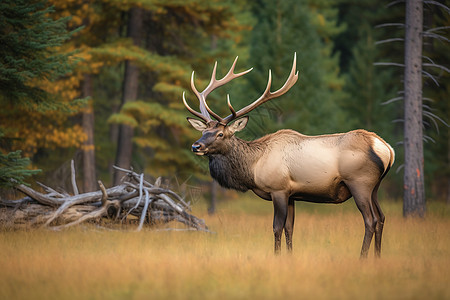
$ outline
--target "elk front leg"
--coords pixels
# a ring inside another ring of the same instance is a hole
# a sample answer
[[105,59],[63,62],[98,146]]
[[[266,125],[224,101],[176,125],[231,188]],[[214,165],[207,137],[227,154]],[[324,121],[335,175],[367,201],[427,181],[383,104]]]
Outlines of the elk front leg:
[[274,233],[274,248],[275,254],[279,254],[281,249],[281,238],[286,222],[288,207],[288,200],[287,196],[283,193],[279,192],[280,193],[272,193],[271,195],[274,207],[273,231]]

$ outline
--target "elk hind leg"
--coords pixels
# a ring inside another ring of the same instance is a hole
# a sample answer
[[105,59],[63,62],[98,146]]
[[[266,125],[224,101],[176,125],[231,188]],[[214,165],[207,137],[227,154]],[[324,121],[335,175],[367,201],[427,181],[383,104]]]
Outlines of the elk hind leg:
[[363,217],[364,222],[365,226],[365,231],[360,258],[367,258],[369,248],[375,231],[376,225],[378,221],[376,217],[372,203],[372,191],[365,188],[363,184],[357,185],[353,185],[347,184],[352,194],[356,204]]
[[381,252],[381,248],[382,234],[384,225],[385,217],[378,202],[378,198],[377,194],[379,186],[381,182],[381,180],[375,187],[372,193],[372,203],[374,212],[376,216],[377,221],[375,227],[375,255],[380,258]]
[[288,201],[287,216],[284,229],[285,230],[285,234],[287,250],[292,253],[293,237],[293,231],[295,215],[295,203],[293,199],[289,199]]

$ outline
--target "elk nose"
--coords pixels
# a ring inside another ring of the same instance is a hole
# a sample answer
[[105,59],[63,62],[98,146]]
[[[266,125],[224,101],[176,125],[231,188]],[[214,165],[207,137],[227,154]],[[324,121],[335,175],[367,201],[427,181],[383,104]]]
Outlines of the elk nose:
[[193,152],[197,152],[201,150],[202,146],[202,144],[198,143],[194,143],[192,146],[192,150]]

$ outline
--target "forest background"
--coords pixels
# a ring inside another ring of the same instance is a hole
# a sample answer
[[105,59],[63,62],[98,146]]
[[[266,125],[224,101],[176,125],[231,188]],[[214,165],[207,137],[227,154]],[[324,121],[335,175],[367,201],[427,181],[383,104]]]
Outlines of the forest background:
[[[97,178],[112,186],[122,175],[113,173],[112,165],[131,166],[137,171],[157,177],[162,176],[172,184],[186,183],[197,186],[210,182],[207,160],[196,157],[190,151],[191,144],[199,138],[199,133],[190,127],[185,118],[189,115],[180,97],[184,91],[192,107],[197,101],[190,89],[190,75],[194,69],[197,87],[201,90],[209,81],[214,62],[218,61],[218,78],[226,73],[235,57],[239,56],[237,71],[254,67],[253,72],[209,95],[209,102],[214,111],[227,115],[226,96],[228,92],[235,108],[243,107],[261,94],[267,83],[268,69],[272,69],[274,89],[279,87],[288,75],[294,52],[297,52],[297,67],[300,72],[299,82],[284,96],[268,103],[251,113],[249,127],[238,136],[247,139],[252,139],[282,128],[290,128],[309,135],[340,132],[360,128],[376,132],[396,149],[396,164],[382,186],[383,197],[400,200],[403,193],[402,174],[403,106],[402,102],[403,44],[405,11],[403,2],[334,0],[236,1],[171,0],[159,1],[141,0],[119,1],[57,0],[2,1],[0,24],[3,46],[17,39],[17,47],[2,47],[0,110],[1,150],[4,155],[14,153],[17,161],[20,155],[31,158],[31,169],[42,169],[26,182],[39,181],[64,188],[70,181],[70,160],[75,159],[81,190],[86,192],[97,189]],[[445,123],[450,113],[448,64],[449,60],[448,39],[449,13],[443,2],[429,1],[424,3],[424,26],[431,34],[424,37],[424,73],[431,75],[424,78],[425,181],[427,198],[450,202],[450,130]],[[12,77],[21,84],[10,85]],[[436,68],[435,62],[447,67]],[[22,44],[28,42],[28,51]]]

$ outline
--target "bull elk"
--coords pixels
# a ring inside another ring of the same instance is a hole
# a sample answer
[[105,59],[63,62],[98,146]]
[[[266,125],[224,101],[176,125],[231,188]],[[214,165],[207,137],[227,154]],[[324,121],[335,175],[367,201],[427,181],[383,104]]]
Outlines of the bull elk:
[[281,88],[274,92],[270,91],[272,78],[270,69],[267,86],[261,97],[247,106],[237,111],[233,108],[228,95],[227,100],[231,114],[223,118],[211,110],[206,101],[207,96],[215,89],[251,71],[252,69],[239,73],[234,73],[237,57],[226,75],[220,80],[216,79],[217,61],[213,69],[211,79],[207,87],[201,93],[195,88],[193,71],[191,78],[191,87],[200,103],[199,112],[189,107],[183,92],[183,102],[188,111],[200,119],[187,118],[190,124],[197,130],[202,132],[202,137],[192,145],[192,150],[196,155],[209,157],[209,167],[211,176],[223,187],[243,191],[251,190],[261,198],[273,202],[274,210],[273,226],[275,253],[280,253],[282,233],[284,229],[287,249],[291,253],[294,221],[294,204],[295,200],[319,203],[341,203],[353,196],[354,200],[364,219],[365,231],[360,257],[366,257],[375,232],[375,255],[380,257],[382,233],[385,218],[377,199],[377,192],[381,182],[394,162],[394,151],[390,145],[374,133],[363,130],[356,130],[344,133],[315,136],[308,136],[289,129],[281,130],[252,141],[246,141],[236,137],[235,133],[244,129],[249,119],[246,115],[254,109],[269,100],[283,95],[296,83],[298,76],[296,69],[296,54],[289,77]]

